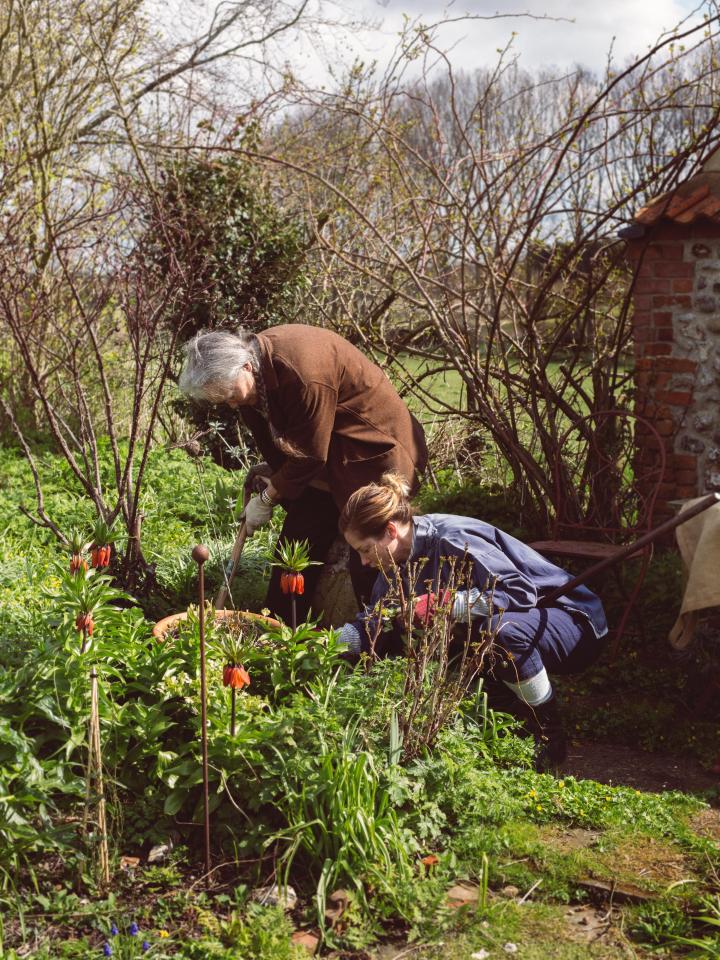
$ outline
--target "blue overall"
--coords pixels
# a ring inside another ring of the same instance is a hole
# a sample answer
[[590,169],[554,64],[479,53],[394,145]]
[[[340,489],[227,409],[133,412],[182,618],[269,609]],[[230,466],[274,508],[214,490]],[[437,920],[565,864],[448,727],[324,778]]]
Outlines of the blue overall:
[[[490,603],[495,645],[510,656],[501,658],[505,665],[492,669],[495,677],[515,683],[536,675],[544,667],[550,673],[558,674],[579,672],[595,660],[602,651],[608,628],[600,599],[585,586],[578,586],[546,607],[542,605],[543,596],[570,580],[570,575],[518,540],[489,524],[473,518],[441,514],[413,517],[413,536],[410,557],[397,567],[404,594],[440,593],[453,579],[453,557],[455,566],[455,586],[461,589],[477,587]],[[377,612],[385,598],[396,588],[382,571],[377,577],[368,607],[352,623],[360,633],[363,651],[367,651],[378,628]],[[457,574],[461,568],[466,571],[463,584],[457,584]]]

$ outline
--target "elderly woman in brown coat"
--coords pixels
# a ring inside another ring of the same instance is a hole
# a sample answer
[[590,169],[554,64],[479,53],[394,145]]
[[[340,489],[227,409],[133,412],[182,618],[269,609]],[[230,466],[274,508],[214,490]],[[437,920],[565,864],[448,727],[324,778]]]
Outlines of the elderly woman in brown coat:
[[[325,329],[299,324],[276,326],[256,335],[240,330],[236,333],[221,331],[199,333],[186,347],[186,362],[180,378],[180,388],[195,399],[238,407],[265,461],[248,471],[245,488],[262,491],[247,504],[246,521],[249,536],[270,519],[275,505],[280,502],[287,512],[280,540],[309,539],[312,559],[323,562],[337,533],[337,520],[351,493],[390,471],[401,474],[414,489],[428,459],[423,431],[382,370],[342,337]],[[280,591],[278,568],[274,566],[266,603],[278,615],[289,620],[289,599]],[[363,602],[373,586],[353,550],[349,566],[357,598]],[[307,616],[320,567],[309,567],[306,576],[306,590],[298,614]]]

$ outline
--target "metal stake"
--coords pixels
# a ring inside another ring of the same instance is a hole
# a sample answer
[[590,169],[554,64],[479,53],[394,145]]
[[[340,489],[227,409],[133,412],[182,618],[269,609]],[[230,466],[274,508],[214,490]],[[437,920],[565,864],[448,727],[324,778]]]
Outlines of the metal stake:
[[209,549],[203,545],[198,545],[193,548],[192,558],[198,565],[199,599],[200,666],[201,676],[201,727],[202,749],[204,824],[204,850],[205,872],[209,875],[211,868],[210,845],[208,743],[207,728],[207,696],[206,673],[205,630],[205,610],[204,565],[209,557]]

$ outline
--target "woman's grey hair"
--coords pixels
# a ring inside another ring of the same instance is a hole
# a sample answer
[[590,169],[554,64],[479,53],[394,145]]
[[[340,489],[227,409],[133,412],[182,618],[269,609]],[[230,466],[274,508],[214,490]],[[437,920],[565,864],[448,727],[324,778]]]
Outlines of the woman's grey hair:
[[240,328],[236,332],[220,331],[199,332],[184,346],[185,362],[178,381],[179,389],[192,398],[211,402],[223,400],[247,363],[256,374],[259,370],[259,351],[256,337],[250,331]]

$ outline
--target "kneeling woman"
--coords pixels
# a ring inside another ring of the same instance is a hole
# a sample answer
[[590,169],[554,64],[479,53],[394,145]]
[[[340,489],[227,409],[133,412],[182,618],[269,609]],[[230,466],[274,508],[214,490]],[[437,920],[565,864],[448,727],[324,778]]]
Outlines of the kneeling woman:
[[479,519],[445,514],[414,515],[405,481],[396,474],[385,474],[379,484],[373,483],[358,489],[348,500],[339,520],[340,530],[365,565],[375,565],[380,569],[367,610],[342,627],[341,638],[353,653],[369,652],[379,631],[377,613],[386,597],[397,589],[394,579],[398,575],[405,596],[415,595],[415,620],[426,623],[436,603],[440,603],[460,564],[466,571],[467,590],[456,591],[450,615],[459,622],[471,619],[474,627],[488,625],[504,666],[492,666],[492,679],[501,680],[513,694],[517,714],[526,718],[539,744],[538,762],[542,767],[563,761],[567,748],[549,675],[581,672],[598,658],[603,649],[607,625],[600,599],[583,585],[543,607],[543,597],[571,579],[570,575],[518,540]]

